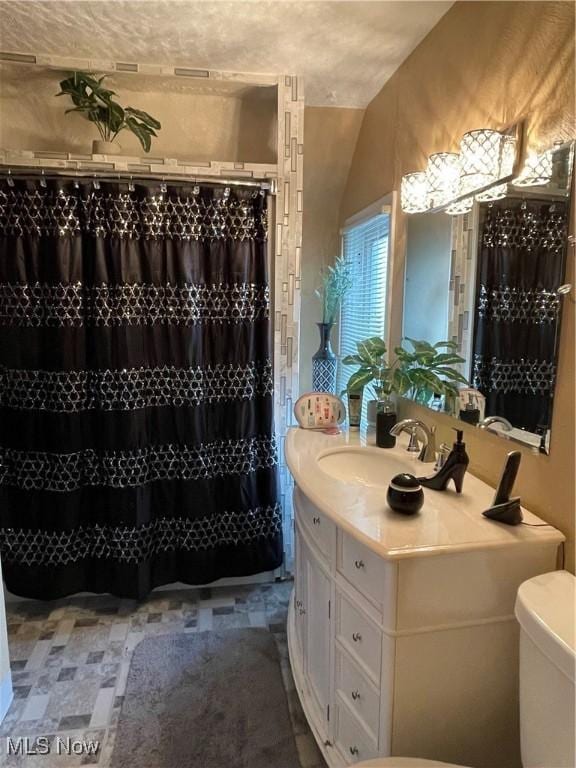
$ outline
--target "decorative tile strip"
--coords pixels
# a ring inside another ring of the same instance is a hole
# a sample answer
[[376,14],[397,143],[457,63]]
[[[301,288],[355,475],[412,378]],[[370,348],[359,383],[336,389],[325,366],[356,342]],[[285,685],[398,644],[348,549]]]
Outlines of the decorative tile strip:
[[0,368],[0,406],[15,409],[57,412],[77,412],[95,409],[102,411],[131,410],[161,406],[187,407],[224,401],[249,400],[274,393],[271,360],[260,363],[254,361],[244,366],[232,364],[203,367],[178,368],[174,366],[145,368],[62,371],[53,371]]
[[157,481],[209,479],[231,475],[244,475],[260,469],[274,467],[277,462],[276,440],[270,437],[255,437],[237,440],[227,440],[201,444],[198,448],[175,444],[166,444],[128,450],[101,450],[88,449],[71,453],[56,453],[15,449],[0,446],[0,484],[18,487],[25,490],[39,490],[59,492],[70,492],[86,486],[105,486],[115,488],[133,487]]
[[229,284],[215,284],[157,285],[146,283],[110,285],[104,283],[89,287],[79,282],[68,284],[36,283],[27,284],[0,283],[0,325],[37,327],[148,325],[162,324],[175,325],[194,325],[204,323],[236,323],[269,317],[269,286],[245,283]]
[[148,560],[157,554],[173,551],[188,552],[206,550],[229,545],[242,545],[259,540],[272,538],[280,533],[282,520],[281,506],[277,504],[246,510],[223,511],[219,515],[194,519],[161,517],[148,524],[137,526],[82,526],[65,532],[8,528],[0,528],[0,554],[4,562],[33,566],[64,566],[87,558],[110,559],[129,564],[135,564]]

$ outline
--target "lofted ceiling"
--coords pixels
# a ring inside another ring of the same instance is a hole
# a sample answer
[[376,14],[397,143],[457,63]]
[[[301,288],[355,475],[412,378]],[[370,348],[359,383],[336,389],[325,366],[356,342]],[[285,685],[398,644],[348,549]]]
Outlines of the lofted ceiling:
[[405,0],[398,2],[372,0],[368,2],[276,0],[270,3],[256,0],[75,0],[3,0],[0,4],[0,46],[2,50],[183,66],[238,72],[269,73],[294,73],[304,77],[307,105],[364,108],[399,66],[451,6],[452,2]]

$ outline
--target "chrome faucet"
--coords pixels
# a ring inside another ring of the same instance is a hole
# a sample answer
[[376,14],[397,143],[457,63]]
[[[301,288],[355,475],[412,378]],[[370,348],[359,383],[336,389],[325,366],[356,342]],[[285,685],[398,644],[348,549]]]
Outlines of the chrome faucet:
[[502,424],[503,431],[510,432],[513,428],[512,424],[505,418],[500,416],[493,415],[495,416],[489,416],[483,419],[478,425],[479,429],[485,429],[489,428],[492,424]]
[[[404,430],[411,436],[407,450],[410,452],[419,452],[418,459],[423,462],[431,462],[436,461],[435,434],[436,427],[429,428],[424,422],[416,419],[403,419],[392,427],[390,434],[394,436],[399,436]],[[419,446],[418,440],[422,441],[422,447]]]

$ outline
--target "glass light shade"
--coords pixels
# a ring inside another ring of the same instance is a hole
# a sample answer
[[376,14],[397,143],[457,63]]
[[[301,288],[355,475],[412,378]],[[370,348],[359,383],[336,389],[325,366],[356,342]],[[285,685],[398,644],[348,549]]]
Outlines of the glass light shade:
[[499,200],[505,198],[507,194],[508,185],[505,183],[493,187],[488,190],[483,192],[476,195],[475,198],[478,202],[486,202]]
[[512,181],[513,185],[519,187],[545,185],[549,183],[552,177],[552,153],[549,151],[539,155],[531,155],[527,158],[523,169],[518,177]]
[[426,172],[426,177],[428,182],[430,195],[430,203],[431,207],[443,205],[459,195],[460,175],[460,164],[459,155],[455,153],[442,152],[433,154],[429,157]]
[[500,168],[499,177],[501,178],[512,174],[516,157],[517,137],[506,134],[501,137],[501,147]]
[[401,182],[401,204],[402,210],[406,213],[416,213],[428,211],[430,207],[430,195],[426,172],[415,172],[404,175]]
[[461,193],[471,192],[498,179],[500,174],[500,162],[502,134],[497,131],[489,129],[481,129],[467,132],[462,138],[460,145],[461,185]]
[[460,215],[468,213],[472,210],[474,202],[474,196],[469,196],[446,207],[445,212],[450,215]]

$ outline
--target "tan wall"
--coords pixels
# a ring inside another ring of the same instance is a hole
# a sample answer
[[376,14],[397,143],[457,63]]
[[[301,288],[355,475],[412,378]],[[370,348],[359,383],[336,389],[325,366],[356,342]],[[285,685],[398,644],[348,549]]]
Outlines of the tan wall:
[[318,348],[319,336],[315,323],[321,320],[321,305],[314,292],[319,283],[319,274],[322,266],[331,263],[340,252],[339,211],[352,157],[363,115],[363,110],[340,108],[307,107],[305,111],[304,200],[303,229],[301,319],[300,324],[300,393],[311,390],[311,357]]
[[[530,147],[545,148],[557,139],[568,140],[574,137],[574,4],[566,2],[457,2],[393,76],[367,108],[355,152],[341,210],[341,220],[393,190],[398,190],[403,173],[424,168],[427,156],[438,150],[456,150],[459,138],[467,130],[482,127],[501,127],[525,117]],[[560,354],[550,456],[536,456],[525,450],[516,489],[525,505],[562,530],[568,536],[567,559],[569,569],[574,570],[575,464],[575,362],[574,305],[566,300],[560,344]],[[472,471],[486,481],[496,485],[506,453],[516,446],[482,432],[466,429]],[[440,440],[450,440],[448,419],[411,404],[404,407],[405,415],[417,415],[438,425]],[[395,268],[401,277],[405,242],[403,216],[399,214],[395,223],[398,236],[394,246]],[[400,277],[393,285],[394,335],[400,337],[403,281]],[[569,258],[569,281],[574,282],[574,258]]]

